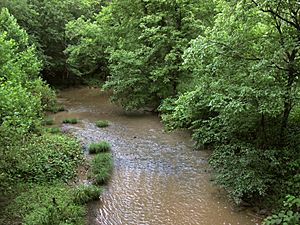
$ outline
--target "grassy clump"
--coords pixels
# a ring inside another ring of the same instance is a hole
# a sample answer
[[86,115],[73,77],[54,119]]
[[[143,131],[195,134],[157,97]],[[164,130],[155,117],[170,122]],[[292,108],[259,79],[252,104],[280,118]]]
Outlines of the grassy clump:
[[65,109],[63,105],[58,105],[56,104],[50,107],[48,107],[46,111],[54,113],[65,111]]
[[86,213],[86,209],[82,205],[77,203],[74,195],[74,191],[69,187],[65,184],[59,182],[52,184],[40,184],[30,185],[26,184],[27,188],[16,198],[8,208],[8,211],[12,214],[14,218],[18,220],[22,220],[22,224],[30,225],[34,225],[65,224],[80,225],[84,224],[84,220]]
[[102,141],[95,143],[91,143],[88,148],[90,154],[94,154],[98,153],[105,152],[109,151],[111,147],[109,143],[106,141]]
[[46,130],[46,132],[53,134],[57,134],[61,133],[61,132],[60,128],[56,127],[48,127]]
[[112,157],[111,153],[102,153],[98,154],[92,159],[91,164],[91,178],[94,178],[96,184],[104,184],[109,180],[111,173],[113,165],[112,161]]
[[45,118],[43,122],[41,123],[44,125],[53,125],[54,124],[54,120],[51,118]]
[[76,118],[65,118],[63,121],[63,123],[73,124],[77,124],[78,123],[78,119]]
[[103,191],[103,189],[99,187],[92,185],[79,185],[74,191],[74,201],[79,204],[85,204],[91,201],[98,200],[100,195]]
[[109,126],[109,122],[106,120],[100,120],[96,121],[96,126],[100,128],[108,127]]

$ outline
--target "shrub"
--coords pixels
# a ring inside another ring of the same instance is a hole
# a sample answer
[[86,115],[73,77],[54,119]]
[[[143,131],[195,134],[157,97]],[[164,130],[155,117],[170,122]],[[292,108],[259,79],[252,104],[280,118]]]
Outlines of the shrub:
[[283,208],[278,214],[275,214],[266,218],[263,222],[262,224],[265,225],[274,225],[278,224],[289,225],[294,225],[299,224],[300,218],[300,198],[298,198],[294,196],[289,195],[286,197],[286,201],[284,201]]
[[271,188],[276,188],[276,180],[279,176],[276,173],[279,163],[276,157],[276,151],[272,150],[264,151],[246,143],[234,143],[236,144],[221,145],[216,148],[210,159],[210,163],[216,173],[216,182],[226,189],[231,197],[238,203],[244,200],[259,198],[263,197]]
[[98,120],[100,121],[96,121],[96,126],[100,128],[103,128],[109,126],[109,122],[106,120]]
[[51,185],[47,184],[37,185],[30,185],[30,187],[18,196],[13,203],[9,207],[9,211],[13,213],[15,218],[18,218],[22,220],[22,224],[31,225],[50,225],[48,224],[55,225],[65,224],[80,225],[84,224],[84,221],[86,213],[85,208],[74,201],[74,197],[72,189],[65,184],[60,183],[56,183]]
[[99,197],[103,190],[102,188],[92,185],[81,185],[77,187],[76,188],[74,191],[74,201],[79,204],[84,204],[89,202],[90,201],[96,200],[100,198]]
[[21,179],[25,181],[32,181],[36,182],[51,181],[58,179],[61,179],[66,181],[73,177],[76,173],[76,169],[83,159],[81,146],[76,139],[62,135],[45,134],[41,136],[32,136],[30,140],[18,143],[8,149],[5,155],[7,167],[6,171],[13,177]]
[[109,143],[106,141],[101,141],[99,142],[90,144],[88,148],[90,154],[93,154],[103,152],[109,151],[111,147]]
[[35,80],[27,83],[28,90],[34,95],[40,97],[42,106],[45,111],[53,112],[53,109],[57,108],[58,106],[56,95],[55,91],[48,86],[50,85],[47,84],[39,78]]
[[112,163],[112,157],[111,153],[99,153],[101,154],[97,154],[92,160],[91,165],[91,175],[95,180],[96,184],[103,184],[107,182],[109,180],[112,169],[113,164]]
[[76,124],[78,123],[78,119],[76,118],[65,118],[63,121],[63,123]]

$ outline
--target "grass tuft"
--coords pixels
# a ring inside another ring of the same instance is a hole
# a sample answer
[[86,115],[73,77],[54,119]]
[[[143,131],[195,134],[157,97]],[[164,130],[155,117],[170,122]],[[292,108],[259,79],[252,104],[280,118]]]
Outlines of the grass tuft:
[[103,189],[94,185],[79,185],[74,191],[74,202],[82,205],[88,203],[88,202],[98,200],[100,195],[103,191]]
[[109,143],[106,141],[102,141],[95,143],[91,143],[88,148],[90,154],[94,154],[98,153],[105,152],[109,151],[111,147]]
[[56,127],[48,127],[50,128],[46,128],[46,131],[49,133],[53,134],[57,134],[61,133],[61,132],[60,128]]
[[111,173],[113,165],[112,161],[112,157],[111,153],[102,153],[98,154],[92,159],[91,164],[91,178],[93,178],[95,179],[95,183],[99,185],[104,184],[109,180]]
[[63,123],[72,124],[77,124],[78,123],[78,119],[76,118],[65,118],[63,121]]
[[96,121],[96,126],[100,128],[108,127],[109,126],[109,122],[106,120],[100,120]]

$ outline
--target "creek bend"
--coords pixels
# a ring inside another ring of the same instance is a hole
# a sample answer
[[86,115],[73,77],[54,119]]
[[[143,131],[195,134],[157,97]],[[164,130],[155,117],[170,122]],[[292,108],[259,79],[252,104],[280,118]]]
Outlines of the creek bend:
[[[206,151],[194,151],[190,136],[187,132],[166,133],[157,115],[141,112],[129,113],[109,102],[109,94],[96,89],[84,88],[69,88],[60,92],[60,100],[64,105],[67,111],[58,113],[52,116],[57,124],[67,117],[76,117],[80,119],[80,123],[76,125],[63,125],[62,129],[66,129],[78,138],[85,147],[92,142],[102,140],[111,142],[114,161],[114,170],[111,179],[99,201],[89,204],[88,225],[147,225],[233,225],[237,224],[244,225],[252,225],[259,224],[259,220],[247,211],[236,212],[224,194],[209,181],[211,177],[207,160],[210,153]],[[96,120],[110,120],[110,126],[106,128],[98,128],[94,125]]]

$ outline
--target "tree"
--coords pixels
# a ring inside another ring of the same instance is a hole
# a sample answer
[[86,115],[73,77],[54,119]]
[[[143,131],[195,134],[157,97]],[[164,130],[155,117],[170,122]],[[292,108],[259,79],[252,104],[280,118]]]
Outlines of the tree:
[[[84,73],[89,72],[89,68],[98,68],[96,62],[104,56],[109,60],[104,64],[108,66],[110,75],[105,87],[113,90],[113,95],[112,99],[128,109],[141,108],[141,107],[150,106],[156,109],[162,99],[176,94],[181,81],[188,77],[186,71],[181,70],[182,54],[191,39],[196,37],[201,32],[204,25],[209,25],[213,16],[213,6],[212,2],[201,2],[193,0],[169,1],[154,0],[150,1],[135,0],[135,1],[122,0],[120,1],[113,1],[98,14],[94,23],[84,23],[80,20],[76,21],[88,27],[86,34],[82,34],[78,42],[69,47],[67,51],[71,57],[69,61],[72,66],[77,68],[81,58],[86,55],[92,64],[85,64],[87,69]],[[99,51],[97,56],[89,52],[82,51],[84,46],[99,46]],[[70,24],[69,30],[75,27]],[[91,33],[96,30],[97,36]],[[94,28],[97,24],[98,28]]]
[[[291,139],[293,135],[288,128],[289,115],[292,109],[299,104],[299,88],[298,79],[300,66],[299,61],[299,5],[294,1],[248,1],[219,1],[218,8],[220,12],[216,17],[214,26],[206,30],[205,35],[200,36],[192,42],[191,47],[186,50],[184,56],[184,66],[193,73],[193,85],[177,98],[167,99],[161,107],[164,120],[170,128],[188,127],[193,130],[193,136],[199,145],[204,144],[214,145],[215,149],[211,159],[211,164],[217,172],[217,181],[228,190],[237,201],[265,195],[275,190],[282,190],[284,185],[278,183],[275,179],[280,179],[284,183],[295,176],[296,172],[293,167],[299,168],[299,158],[298,147]],[[294,166],[281,168],[287,158],[291,160]]]
[[65,25],[70,21],[79,18],[82,14],[89,18],[97,11],[101,1],[93,0],[68,0],[64,1],[54,0],[47,1],[33,0],[24,0],[18,1],[5,0],[0,3],[0,7],[7,7],[17,19],[22,28],[24,28],[30,36],[30,41],[36,45],[39,51],[40,58],[43,60],[44,66],[44,74],[48,74],[55,75],[59,74],[65,76],[69,75],[66,65],[66,58],[63,52],[67,46],[67,40],[65,34]]

